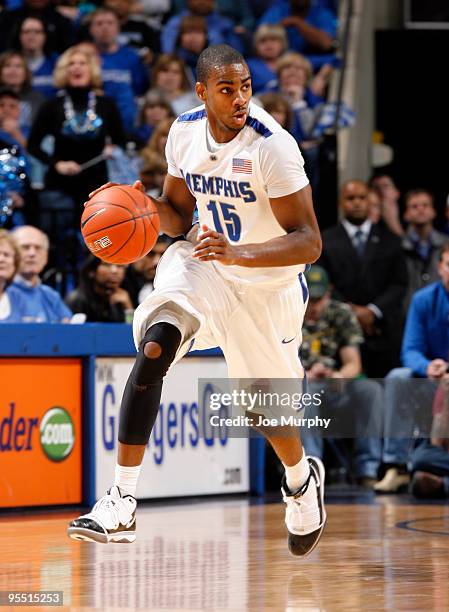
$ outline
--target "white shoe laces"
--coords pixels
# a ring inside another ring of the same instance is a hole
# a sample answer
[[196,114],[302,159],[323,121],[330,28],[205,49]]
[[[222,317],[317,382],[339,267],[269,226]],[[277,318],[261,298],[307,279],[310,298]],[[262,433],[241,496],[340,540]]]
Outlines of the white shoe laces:
[[[132,514],[127,506],[126,501],[121,498],[113,498],[109,493],[98,500],[92,509],[92,510],[86,517],[92,518],[101,524],[106,529],[117,529],[120,524],[126,524],[132,519]],[[123,516],[126,514],[126,518]]]

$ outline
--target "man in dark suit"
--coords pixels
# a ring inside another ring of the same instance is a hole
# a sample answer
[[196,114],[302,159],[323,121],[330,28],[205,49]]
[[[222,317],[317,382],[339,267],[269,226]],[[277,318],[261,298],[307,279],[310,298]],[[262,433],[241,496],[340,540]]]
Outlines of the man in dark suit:
[[369,204],[368,197],[368,186],[363,182],[355,180],[344,184],[341,191],[340,204],[342,219],[338,225],[325,231],[323,235],[323,252],[319,263],[327,270],[337,298],[348,303],[353,310],[364,332],[365,343],[362,347],[362,361],[365,373],[370,377],[377,378],[383,377],[389,370],[398,365],[402,326],[401,315],[403,302],[407,288],[407,270],[404,256],[399,238],[384,227],[372,224],[368,217]]

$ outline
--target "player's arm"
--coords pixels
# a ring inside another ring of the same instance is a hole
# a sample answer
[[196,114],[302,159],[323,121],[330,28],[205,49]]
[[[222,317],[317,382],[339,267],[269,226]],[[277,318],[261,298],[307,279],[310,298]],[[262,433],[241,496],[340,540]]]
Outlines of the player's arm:
[[203,227],[203,233],[200,237],[200,243],[194,248],[194,256],[204,261],[216,260],[226,265],[238,265],[246,267],[272,267],[302,264],[315,262],[320,256],[322,247],[320,234],[313,206],[310,185],[306,186],[296,192],[279,198],[270,198],[270,204],[273,212],[279,224],[287,233],[283,235],[262,243],[239,245],[230,245],[224,235]]
[[161,231],[169,236],[175,237],[182,234],[186,234],[191,227],[194,209],[196,204],[196,200],[190,192],[184,179],[178,178],[167,173],[165,180],[162,195],[158,198],[153,200],[156,204],[160,218],[161,226]]
[[[174,237],[184,234],[191,228],[193,215],[196,203],[184,180],[167,174],[164,183],[162,195],[158,198],[151,198],[156,205],[160,219],[160,223],[161,231],[169,236]],[[116,183],[108,182],[89,194],[90,199],[99,192],[109,187],[116,185]],[[141,181],[137,181],[131,186],[145,193],[145,189]]]

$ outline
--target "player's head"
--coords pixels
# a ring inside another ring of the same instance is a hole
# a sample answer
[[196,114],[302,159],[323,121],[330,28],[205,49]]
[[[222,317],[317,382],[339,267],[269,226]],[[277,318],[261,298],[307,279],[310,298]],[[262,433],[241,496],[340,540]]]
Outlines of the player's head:
[[238,51],[227,45],[223,44],[208,47],[201,53],[197,63],[197,75],[196,92],[200,100],[204,102],[209,120],[212,126],[217,126],[220,130],[231,133],[236,133],[244,127],[248,112],[248,106],[252,93],[250,71],[244,58]]
[[362,225],[367,219],[369,211],[369,190],[367,185],[363,181],[355,180],[349,180],[342,187],[340,197],[340,205],[343,216],[351,223],[355,225]]

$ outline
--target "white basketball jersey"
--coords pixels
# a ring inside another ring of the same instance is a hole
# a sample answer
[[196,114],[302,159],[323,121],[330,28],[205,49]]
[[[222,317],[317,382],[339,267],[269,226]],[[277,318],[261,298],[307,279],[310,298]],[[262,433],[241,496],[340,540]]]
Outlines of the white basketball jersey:
[[[234,245],[264,242],[286,234],[272,212],[269,199],[285,196],[300,190],[309,183],[304,170],[304,163],[296,141],[264,110],[251,102],[245,126],[229,143],[212,147],[205,108],[201,106],[181,115],[172,125],[165,148],[169,174],[184,179],[196,200],[200,223],[225,235],[229,242]],[[240,282],[252,282],[274,285],[285,284],[296,279],[299,272],[304,270],[304,265],[253,268],[240,266],[226,266],[214,261],[217,271],[230,280]]]

